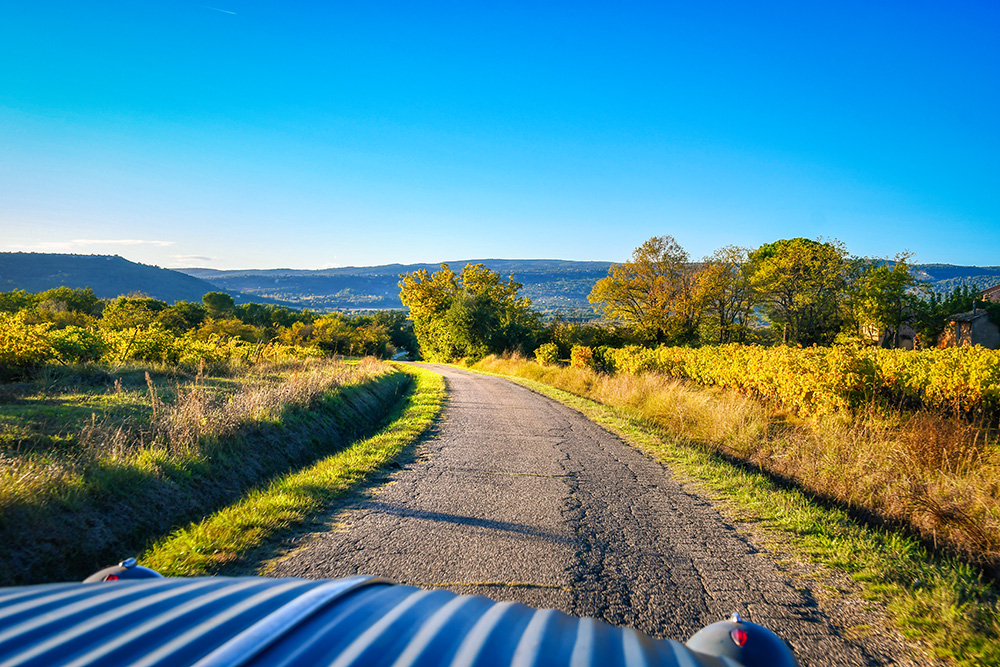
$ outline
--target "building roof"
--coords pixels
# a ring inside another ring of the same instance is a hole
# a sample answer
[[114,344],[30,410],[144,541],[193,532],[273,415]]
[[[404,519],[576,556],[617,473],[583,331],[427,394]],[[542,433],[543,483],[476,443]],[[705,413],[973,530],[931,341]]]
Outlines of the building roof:
[[975,309],[969,312],[953,314],[948,317],[948,320],[952,322],[970,322],[979,318],[987,315],[986,311],[982,309]]

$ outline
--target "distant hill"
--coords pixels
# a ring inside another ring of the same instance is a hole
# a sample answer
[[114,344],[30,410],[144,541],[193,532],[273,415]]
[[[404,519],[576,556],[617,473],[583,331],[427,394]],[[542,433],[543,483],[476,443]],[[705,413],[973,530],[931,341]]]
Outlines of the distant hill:
[[922,264],[914,266],[913,273],[920,279],[929,281],[934,291],[944,294],[949,292],[965,284],[980,290],[1000,284],[1000,266],[982,267],[949,265],[951,264]]
[[[223,271],[211,269],[187,268],[178,270],[229,290],[238,290],[246,293],[290,302],[319,311],[333,309],[366,309],[403,308],[399,298],[399,275],[423,269],[433,272],[440,268],[440,264],[390,264],[378,266],[309,270],[280,269]],[[563,260],[531,260],[476,259],[447,262],[457,273],[468,263],[481,263],[505,276],[511,275],[524,285],[522,294],[530,298],[537,309],[568,311],[592,309],[586,298],[595,282],[606,275],[611,262],[582,262]]]
[[[423,269],[433,272],[439,268],[439,264],[390,264],[377,266],[311,270],[278,269],[229,271],[193,268],[179,270],[190,275],[202,278],[222,288],[293,303],[320,311],[332,309],[402,308],[398,293],[399,275]],[[562,260],[520,260],[482,259],[447,262],[452,269],[458,271],[468,263],[481,263],[505,276],[511,275],[525,286],[522,291],[539,310],[587,313],[593,310],[586,297],[596,282],[607,275],[611,262],[581,262]],[[1000,267],[982,267],[941,264],[914,265],[914,274],[929,282],[935,291],[948,292],[964,283],[982,289],[1000,283]]]
[[[23,290],[37,292],[64,286],[74,288],[92,288],[98,297],[107,298],[137,292],[171,303],[180,300],[200,302],[204,294],[214,291],[226,291],[205,280],[180,272],[132,262],[118,256],[34,253],[0,253],[0,291]],[[237,292],[230,292],[238,303],[260,300]]]
[[[191,268],[172,270],[135,263],[116,256],[22,253],[0,253],[0,291],[23,289],[34,292],[60,286],[91,287],[102,299],[132,292],[141,292],[169,302],[177,300],[199,301],[209,291],[228,291],[239,304],[251,301],[280,304],[320,311],[403,308],[399,298],[399,275],[425,269],[431,272],[438,270],[441,264],[398,264],[313,270],[286,269],[230,270]],[[586,317],[594,311],[586,298],[596,282],[607,275],[611,262],[586,262],[540,259],[532,260],[481,259],[446,262],[458,273],[467,263],[481,263],[505,276],[511,275],[524,285],[522,294],[530,298],[537,310],[556,311]],[[930,283],[934,290],[943,293],[965,283],[981,289],[1000,283],[1000,266],[982,267],[941,264],[914,265],[914,274]]]

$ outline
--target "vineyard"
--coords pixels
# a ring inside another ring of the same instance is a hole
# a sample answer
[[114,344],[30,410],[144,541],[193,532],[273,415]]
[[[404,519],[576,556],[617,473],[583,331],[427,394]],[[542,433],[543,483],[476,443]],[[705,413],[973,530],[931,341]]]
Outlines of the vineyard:
[[240,338],[214,334],[202,339],[189,332],[177,335],[156,322],[144,327],[134,327],[126,330],[108,331],[73,326],[57,329],[47,322],[31,323],[24,313],[8,314],[0,312],[0,377],[21,375],[26,369],[35,368],[47,363],[67,364],[93,362],[116,364],[127,362],[147,362],[196,366],[200,364],[241,363],[324,356],[323,352],[313,346],[283,344],[279,342],[253,343]]
[[958,415],[979,416],[994,420],[1000,415],[1000,352],[976,347],[935,349],[912,351],[843,346],[825,348],[769,347],[730,344],[698,348],[669,347],[573,348],[572,364],[610,372],[638,373],[655,372],[739,391],[777,402],[803,416],[858,410],[872,406],[943,410]]
[[67,365],[95,363],[110,367],[130,363],[150,363],[171,366],[233,368],[258,363],[335,355],[391,357],[400,345],[415,350],[404,314],[397,311],[350,317],[336,313],[324,315],[256,304],[235,305],[229,294],[208,293],[203,304],[180,302],[171,305],[149,297],[134,296],[100,300],[91,291],[60,288],[36,294],[21,291],[0,292],[0,381],[29,379],[47,365]]
[[997,423],[1000,418],[1000,351],[971,347],[908,351],[855,346],[801,347],[730,344],[697,348],[671,347],[572,347],[569,368],[557,368],[549,349],[535,355],[548,382],[608,404],[633,406],[650,419],[700,444],[791,480],[813,492],[890,521],[903,523],[933,544],[941,545],[1000,572],[1000,516],[998,512]]

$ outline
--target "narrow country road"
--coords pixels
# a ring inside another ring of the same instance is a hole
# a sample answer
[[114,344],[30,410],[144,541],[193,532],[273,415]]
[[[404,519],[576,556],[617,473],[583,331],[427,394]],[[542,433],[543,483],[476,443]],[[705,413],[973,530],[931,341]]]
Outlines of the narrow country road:
[[655,636],[685,640],[697,629],[737,611],[776,631],[791,643],[802,665],[879,665],[893,662],[877,648],[844,639],[813,601],[721,518],[708,502],[681,489],[666,469],[572,410],[512,382],[441,366],[428,366],[446,377],[450,394],[437,432],[422,444],[416,456],[333,518],[328,531],[310,535],[268,570],[269,576],[336,577],[359,574],[381,575],[400,582],[547,607],[633,627]]

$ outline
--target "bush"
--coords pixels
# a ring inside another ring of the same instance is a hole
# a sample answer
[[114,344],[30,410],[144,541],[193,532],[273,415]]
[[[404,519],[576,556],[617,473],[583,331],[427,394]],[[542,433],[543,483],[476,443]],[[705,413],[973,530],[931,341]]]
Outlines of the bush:
[[0,379],[12,379],[23,376],[27,372],[51,358],[53,351],[46,337],[49,324],[28,324],[25,312],[10,315],[0,312]]
[[105,336],[108,346],[103,359],[110,363],[122,363],[126,361],[141,361],[157,363],[177,363],[177,355],[176,336],[156,321],[147,326],[106,332]]
[[189,332],[175,340],[175,348],[179,364],[193,367],[198,366],[203,362],[213,366],[230,360],[234,352],[241,347],[245,347],[249,344],[231,339],[224,339],[217,335],[207,340],[200,339],[198,332]]
[[594,361],[594,351],[590,346],[575,345],[571,348],[570,359],[570,365],[575,368],[595,368]]
[[559,348],[557,344],[552,342],[541,344],[535,351],[535,357],[538,363],[545,365],[556,365],[560,362]]
[[69,326],[63,329],[48,332],[47,339],[59,360],[66,362],[79,363],[97,361],[107,349],[107,345],[103,337],[99,333],[75,326]]

